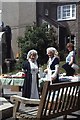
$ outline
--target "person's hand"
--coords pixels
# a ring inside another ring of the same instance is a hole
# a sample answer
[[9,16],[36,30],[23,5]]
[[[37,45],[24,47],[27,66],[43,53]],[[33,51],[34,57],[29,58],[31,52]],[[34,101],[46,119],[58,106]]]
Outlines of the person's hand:
[[51,77],[51,81],[55,81],[55,78],[53,77]]
[[46,69],[45,68],[44,73],[48,73],[48,69]]

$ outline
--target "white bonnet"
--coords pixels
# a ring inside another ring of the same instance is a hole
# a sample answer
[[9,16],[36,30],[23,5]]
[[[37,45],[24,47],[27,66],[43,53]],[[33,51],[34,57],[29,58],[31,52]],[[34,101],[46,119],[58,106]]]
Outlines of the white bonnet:
[[38,59],[38,54],[36,50],[33,49],[29,51],[27,55],[27,59],[29,59],[31,55],[31,54],[35,53],[36,55],[36,59]]
[[56,49],[54,47],[51,47],[47,48],[47,55],[49,51],[54,52],[52,53],[57,54],[58,53]]

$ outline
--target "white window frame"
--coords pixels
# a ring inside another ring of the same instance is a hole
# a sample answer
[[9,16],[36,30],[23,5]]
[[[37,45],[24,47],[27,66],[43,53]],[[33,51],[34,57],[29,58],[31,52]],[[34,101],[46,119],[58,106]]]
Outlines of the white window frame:
[[[72,20],[76,19],[76,4],[71,4],[69,5],[58,6],[57,9],[57,20],[59,21],[68,20]],[[74,5],[74,9],[73,7]],[[73,15],[74,13],[74,17]],[[64,13],[64,14],[63,15],[63,13]],[[64,15],[66,16],[63,16]]]
[[45,9],[45,15],[48,16],[49,14],[49,13],[48,9]]

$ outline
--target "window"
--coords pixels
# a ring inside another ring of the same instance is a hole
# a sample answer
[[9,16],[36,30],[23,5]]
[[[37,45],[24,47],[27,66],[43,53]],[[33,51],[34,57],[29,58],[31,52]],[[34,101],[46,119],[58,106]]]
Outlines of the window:
[[74,4],[70,5],[66,5],[60,6],[57,7],[57,18],[58,22],[60,20],[69,20],[76,19],[76,5]]
[[48,30],[51,26],[48,22],[43,19],[42,18],[42,23],[47,25]]
[[48,16],[49,12],[48,14],[48,9],[45,9],[45,15]]

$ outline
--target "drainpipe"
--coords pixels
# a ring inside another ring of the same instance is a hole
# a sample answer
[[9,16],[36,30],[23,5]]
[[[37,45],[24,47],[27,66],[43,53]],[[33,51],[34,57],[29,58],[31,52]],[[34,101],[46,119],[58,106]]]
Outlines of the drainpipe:
[[58,26],[58,47],[59,45],[59,24]]
[[3,38],[4,32],[0,32],[0,76],[2,73],[2,42],[4,42],[4,36]]

